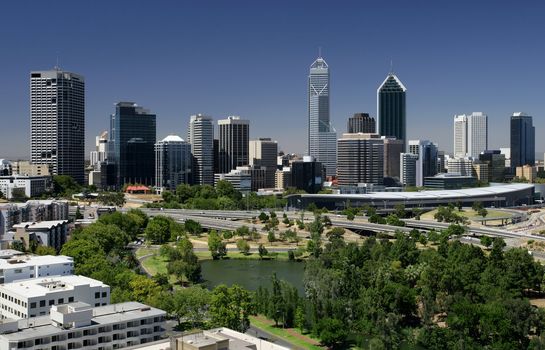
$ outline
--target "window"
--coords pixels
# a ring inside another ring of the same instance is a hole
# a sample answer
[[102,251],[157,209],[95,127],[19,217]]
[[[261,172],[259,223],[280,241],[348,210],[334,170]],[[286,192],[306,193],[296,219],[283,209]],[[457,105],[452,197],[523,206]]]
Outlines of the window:
[[41,300],[39,304],[41,308],[42,307],[45,307],[46,305],[46,301],[45,300]]
[[73,302],[74,301],[74,297],[69,297],[68,302]]
[[104,297],[102,298],[107,297],[107,292],[102,292],[102,297]]
[[31,302],[30,305],[31,310],[32,309],[36,308],[36,302]]
[[95,292],[95,299],[100,298],[100,292]]
[[59,298],[58,300],[58,304],[63,304],[64,302],[64,298]]
[[49,300],[49,305],[51,305],[49,306],[54,305],[55,300]]

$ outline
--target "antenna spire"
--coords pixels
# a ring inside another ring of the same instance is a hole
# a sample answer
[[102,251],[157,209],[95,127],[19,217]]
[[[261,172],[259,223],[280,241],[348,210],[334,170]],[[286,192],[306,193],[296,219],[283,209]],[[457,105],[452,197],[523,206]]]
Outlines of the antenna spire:
[[59,55],[57,51],[56,60],[55,70],[59,71],[60,70],[59,61]]
[[321,50],[322,52],[322,48],[320,45],[318,48],[318,57],[321,58],[322,57]]
[[394,74],[393,65],[393,61],[391,58],[390,63],[390,72],[388,73],[393,74]]

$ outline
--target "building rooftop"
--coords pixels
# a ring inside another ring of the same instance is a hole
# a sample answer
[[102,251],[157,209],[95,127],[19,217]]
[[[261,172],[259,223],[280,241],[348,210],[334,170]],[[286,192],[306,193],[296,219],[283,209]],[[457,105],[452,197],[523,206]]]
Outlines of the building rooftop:
[[39,297],[55,291],[69,291],[74,289],[79,286],[100,287],[106,288],[109,286],[100,281],[83,276],[77,275],[68,275],[66,276],[54,276],[46,278],[36,278],[16,281],[3,284],[0,288],[18,295],[23,295],[28,298]]
[[[110,324],[124,322],[147,317],[165,316],[165,312],[161,310],[136,302],[127,302],[123,303],[109,305],[92,308],[92,316],[91,325],[104,324]],[[29,319],[24,319],[18,320],[18,331],[13,333],[5,334],[0,335],[0,336],[9,341],[19,341],[48,336],[64,331],[67,332],[74,329],[63,329],[51,324],[51,316],[39,316]],[[75,304],[75,308],[81,308],[81,303],[73,303],[71,304],[64,304],[68,306]]]
[[161,140],[160,142],[184,142],[184,141],[180,136],[176,135],[168,135],[168,136]]
[[[69,263],[73,263],[73,258],[71,257],[60,255],[61,256],[46,255],[42,256],[26,255],[15,254],[6,258],[0,258],[0,270],[8,268],[22,268],[30,266],[43,265],[60,264]],[[5,250],[2,252],[6,252]],[[21,252],[15,251],[19,253]]]
[[50,229],[54,227],[68,223],[68,220],[55,220],[51,221],[29,222],[24,222],[17,224],[13,225],[13,228],[17,228],[36,229]]

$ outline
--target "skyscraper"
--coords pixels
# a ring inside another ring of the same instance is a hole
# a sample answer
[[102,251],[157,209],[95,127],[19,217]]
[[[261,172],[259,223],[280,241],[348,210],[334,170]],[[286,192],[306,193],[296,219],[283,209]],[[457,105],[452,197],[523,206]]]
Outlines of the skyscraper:
[[400,153],[400,182],[405,186],[417,186],[417,166],[418,156],[414,154],[410,153]]
[[337,141],[336,132],[331,124],[330,119],[329,88],[329,69],[327,64],[322,57],[318,57],[311,65],[308,80],[308,92],[309,96],[308,103],[308,119],[309,123],[308,130],[308,153],[325,166],[327,176],[333,176],[336,174],[337,156]]
[[110,140],[108,161],[114,163],[114,168],[115,187],[120,188],[126,184],[137,183],[147,185],[153,185],[155,182],[155,170],[153,164],[155,164],[155,159],[154,146],[156,142],[156,115],[132,102],[120,102],[116,104],[116,113],[111,115],[110,128]]
[[193,183],[201,185],[214,185],[214,127],[212,118],[201,114],[200,114],[190,116],[190,120],[188,134],[188,141],[191,145],[191,150],[193,157]]
[[436,175],[438,167],[438,151],[437,147],[434,143],[427,140],[409,140],[409,152],[419,157],[416,162],[416,186],[422,187],[424,182],[424,178]]
[[31,123],[30,134],[30,158],[32,163],[50,165],[52,175],[68,175],[74,178],[78,183],[83,184],[84,180],[84,165],[85,115],[85,85],[83,76],[69,72],[56,69],[47,71],[33,71],[30,75],[30,119]]
[[249,121],[236,116],[230,116],[226,119],[218,120],[219,130],[219,169],[220,173],[227,173],[239,166],[249,165]]
[[404,152],[403,145],[403,140],[398,140],[392,137],[388,137],[382,136],[384,144],[384,177],[388,177],[396,179],[400,179],[400,155]]
[[378,134],[360,133],[345,133],[338,141],[338,159],[337,176],[339,185],[352,186],[356,186],[360,183],[375,184],[382,184],[384,175],[383,160],[384,162],[384,141]]
[[170,135],[155,144],[155,186],[161,190],[175,191],[178,185],[184,183],[189,183],[192,159],[191,152],[191,145],[176,135]]
[[522,112],[516,112],[511,116],[510,127],[510,157],[511,161],[510,164],[512,169],[515,169],[520,166],[527,165],[534,165],[535,161],[535,127],[533,126],[532,117]]
[[249,141],[249,164],[252,166],[259,166],[265,169],[265,188],[275,188],[275,177],[277,166],[278,145],[276,141],[272,141],[271,138],[260,138],[258,139]]
[[366,113],[355,113],[353,116],[349,118],[347,125],[347,133],[376,133],[376,125],[375,118],[371,117]]
[[107,150],[108,142],[108,131],[104,131],[98,136],[96,136],[96,141],[95,150],[90,152],[90,165],[94,167],[99,169],[100,167],[99,163],[106,162],[108,154],[107,156],[108,148]]
[[377,90],[377,106],[378,128],[378,133],[382,136],[395,137],[399,140],[403,140],[405,145],[407,141],[406,138],[406,89],[397,76],[391,72]]
[[476,158],[488,148],[488,116],[481,112],[474,112],[469,115],[454,115],[454,156],[458,158],[469,157]]

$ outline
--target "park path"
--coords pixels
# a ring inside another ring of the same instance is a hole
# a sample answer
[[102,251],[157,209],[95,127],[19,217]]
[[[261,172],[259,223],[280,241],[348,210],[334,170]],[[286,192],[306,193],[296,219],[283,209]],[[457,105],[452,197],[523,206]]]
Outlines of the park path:
[[[302,334],[298,332],[292,328],[283,328],[286,332],[295,337],[301,340],[312,345],[319,346],[320,346],[320,342],[316,340]],[[274,321],[272,321],[260,315],[256,315],[255,318],[262,322],[270,325],[274,325]]]

